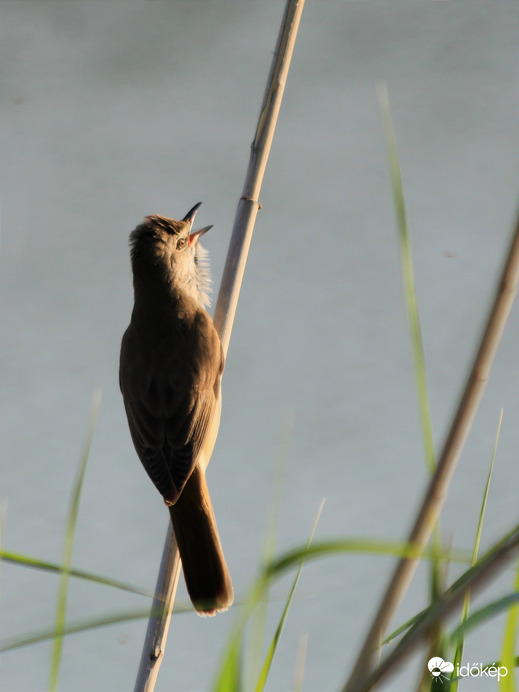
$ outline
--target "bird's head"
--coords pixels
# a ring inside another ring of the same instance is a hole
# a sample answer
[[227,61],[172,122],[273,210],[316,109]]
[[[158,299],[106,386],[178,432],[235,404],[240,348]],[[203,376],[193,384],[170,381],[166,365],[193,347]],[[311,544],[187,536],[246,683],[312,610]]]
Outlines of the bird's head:
[[174,289],[192,296],[205,306],[209,305],[210,300],[211,282],[207,252],[200,244],[200,238],[213,227],[210,225],[198,230],[193,230],[193,222],[201,203],[197,203],[185,216],[181,221],[158,215],[147,216],[139,226],[130,235],[131,256],[135,284],[139,280],[149,282],[164,282]]

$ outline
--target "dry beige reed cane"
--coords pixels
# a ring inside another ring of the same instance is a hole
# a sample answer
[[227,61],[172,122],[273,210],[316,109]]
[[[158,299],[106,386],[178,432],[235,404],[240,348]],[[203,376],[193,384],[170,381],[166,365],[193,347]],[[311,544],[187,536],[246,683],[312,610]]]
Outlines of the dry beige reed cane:
[[[419,510],[407,540],[417,546],[419,550],[425,547],[430,537],[446,498],[450,482],[470,429],[490,375],[491,367],[516,293],[519,276],[519,216],[497,288],[492,307],[461,398],[447,436],[434,474],[427,487]],[[363,683],[373,672],[373,661],[380,643],[392,617],[408,587],[417,565],[417,560],[403,557],[399,560],[358,655],[349,679],[343,688],[343,692],[357,692],[363,688]]]
[[[305,0],[287,0],[254,140],[252,146],[243,192],[238,204],[232,235],[215,310],[214,322],[226,355],[228,347],[252,234],[259,206],[259,196],[289,69],[303,7]],[[150,616],[134,692],[153,692],[163,656],[181,567],[176,541],[170,524],[168,529]]]

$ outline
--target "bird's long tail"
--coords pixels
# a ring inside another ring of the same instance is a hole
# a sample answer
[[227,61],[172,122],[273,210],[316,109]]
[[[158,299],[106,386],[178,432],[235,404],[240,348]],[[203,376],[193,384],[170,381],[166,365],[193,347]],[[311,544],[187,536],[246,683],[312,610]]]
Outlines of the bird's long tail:
[[225,611],[233,602],[234,594],[230,575],[223,554],[205,476],[205,472],[196,467],[185,486],[177,502],[169,508],[182,563],[187,590],[198,614],[204,616],[211,616],[221,611]]

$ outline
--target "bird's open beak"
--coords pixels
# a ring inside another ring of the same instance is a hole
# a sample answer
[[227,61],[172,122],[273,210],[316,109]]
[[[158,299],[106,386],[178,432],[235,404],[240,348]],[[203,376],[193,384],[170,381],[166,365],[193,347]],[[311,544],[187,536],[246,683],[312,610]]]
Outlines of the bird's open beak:
[[194,219],[198,210],[202,203],[200,202],[195,205],[186,215],[182,221],[189,221],[191,225],[190,229],[189,240],[189,244],[190,246],[197,242],[203,234],[204,234],[214,226],[210,225],[205,227],[199,230],[195,231],[191,231],[193,225]]
[[209,225],[199,230],[191,232],[189,235],[189,244],[190,246],[197,242],[203,234],[204,234],[208,231],[213,227],[213,225]]
[[202,203],[200,202],[195,205],[190,210],[183,219],[183,221],[190,221],[192,227],[197,211],[201,205]]

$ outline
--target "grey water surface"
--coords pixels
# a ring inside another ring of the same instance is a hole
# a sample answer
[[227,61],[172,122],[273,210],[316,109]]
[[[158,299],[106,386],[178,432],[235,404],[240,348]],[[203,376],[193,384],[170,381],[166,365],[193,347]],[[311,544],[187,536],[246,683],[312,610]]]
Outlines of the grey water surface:
[[[440,448],[482,326],[519,207],[519,8],[513,3],[309,2],[305,8],[261,197],[261,204],[224,375],[222,425],[208,476],[220,532],[240,604],[257,572],[268,504],[288,436],[289,453],[278,526],[277,552],[305,543],[323,497],[327,498],[315,539],[339,537],[404,538],[427,482],[400,274],[396,226],[375,85],[387,82],[397,135],[413,250],[436,450]],[[1,332],[0,501],[6,517],[1,540],[7,549],[60,563],[66,515],[93,389],[103,388],[103,400],[85,481],[73,558],[73,566],[153,590],[168,518],[162,502],[140,466],[130,440],[117,381],[119,343],[133,305],[127,235],[150,212],[181,218],[194,203],[204,201],[196,221],[215,226],[205,239],[218,286],[283,7],[282,2],[3,2],[0,7],[1,247]],[[304,569],[266,689],[279,692],[292,689],[300,636],[309,633],[304,691],[340,689],[394,562],[388,558],[351,555],[311,562]],[[504,420],[483,535],[483,548],[517,523],[519,472],[519,312],[514,307],[473,430],[457,470],[441,521],[442,536],[454,547],[471,548],[501,407]],[[132,689],[146,622],[140,620],[71,636],[65,640],[59,688],[65,692],[121,692]],[[156,692],[209,690],[240,607],[207,621],[190,613],[174,616]],[[57,576],[3,563],[0,578],[0,639],[4,640],[53,627]],[[39,692],[46,689],[51,645],[43,643],[0,656],[0,691]],[[72,579],[67,613],[70,621],[148,606],[147,599]],[[465,661],[491,661],[499,657],[505,619],[496,618],[466,641]],[[400,623],[427,603],[427,570],[421,567],[394,624]],[[383,689],[412,690],[428,658],[423,651]],[[272,633],[293,575],[273,586],[268,625]],[[479,604],[512,589],[513,569],[508,570]],[[471,679],[466,690],[488,690],[488,682]],[[182,581],[177,598],[188,603]]]

